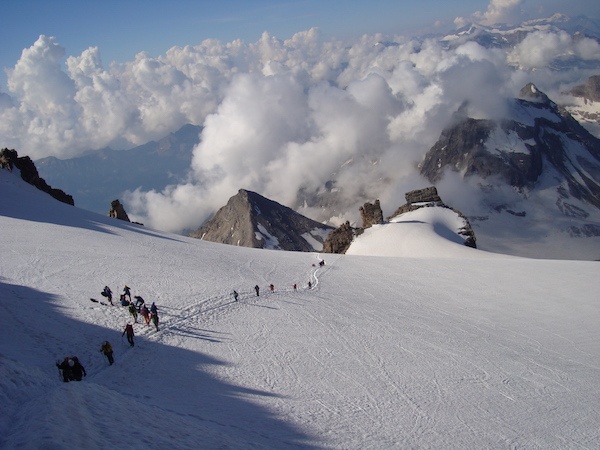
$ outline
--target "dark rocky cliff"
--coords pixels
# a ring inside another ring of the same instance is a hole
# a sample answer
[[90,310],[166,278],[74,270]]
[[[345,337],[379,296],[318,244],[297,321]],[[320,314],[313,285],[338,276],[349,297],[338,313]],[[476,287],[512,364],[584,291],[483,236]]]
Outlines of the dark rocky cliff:
[[567,111],[559,107],[533,85],[529,84],[521,90],[519,98],[510,103],[513,118],[499,121],[461,117],[459,111],[455,124],[443,131],[438,141],[429,151],[420,165],[420,173],[433,183],[441,179],[446,169],[459,172],[465,177],[477,175],[484,179],[496,176],[516,188],[534,189],[543,174],[560,178],[557,190],[560,197],[571,196],[600,208],[600,141],[583,128]]
[[14,168],[19,169],[22,179],[42,191],[47,193],[57,200],[70,205],[74,205],[74,201],[72,196],[59,189],[53,188],[47,184],[45,180],[40,177],[36,167],[32,160],[27,156],[19,157],[17,151],[5,148],[0,151],[0,167],[10,170]]

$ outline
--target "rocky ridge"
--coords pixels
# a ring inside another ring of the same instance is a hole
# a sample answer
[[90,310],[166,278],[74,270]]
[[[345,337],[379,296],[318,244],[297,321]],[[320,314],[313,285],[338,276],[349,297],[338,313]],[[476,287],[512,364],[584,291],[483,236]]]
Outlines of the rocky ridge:
[[57,200],[70,205],[74,205],[74,201],[72,196],[59,189],[53,188],[40,176],[34,163],[28,156],[19,157],[17,151],[5,148],[0,151],[0,168],[11,170],[16,167],[20,172],[22,179],[42,191],[47,193]]
[[289,208],[251,191],[240,189],[236,195],[230,198],[226,205],[217,211],[215,215],[188,236],[214,242],[247,247],[276,249],[292,251],[320,251],[325,237],[333,228],[303,216]]
[[556,174],[560,180],[557,189],[558,196],[564,199],[572,197],[600,208],[600,141],[579,124],[565,109],[558,106],[532,84],[528,84],[521,91],[520,96],[511,103],[513,119],[494,120],[459,117],[464,112],[457,113],[457,119],[454,124],[443,131],[438,141],[428,152],[420,165],[420,173],[431,182],[439,182],[446,169],[461,173],[463,177],[477,175],[484,180],[496,175],[515,188],[532,190],[544,173]]

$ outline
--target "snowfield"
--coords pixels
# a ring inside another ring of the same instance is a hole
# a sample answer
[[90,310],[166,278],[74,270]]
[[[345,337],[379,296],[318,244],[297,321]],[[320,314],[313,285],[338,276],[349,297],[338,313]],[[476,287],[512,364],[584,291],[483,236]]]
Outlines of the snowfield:
[[[216,244],[153,230],[64,205],[21,181],[18,174],[0,170],[0,244],[0,448],[280,449],[527,448],[600,448],[600,336],[599,267],[597,262],[525,259],[464,248],[453,233],[461,222],[434,207],[401,216],[392,223],[370,229],[352,245],[350,255],[326,255],[250,249]],[[91,302],[107,284],[118,298],[125,284],[149,303],[156,302],[161,317],[160,332],[137,322],[135,347],[130,348],[120,333],[129,319],[126,308]],[[81,382],[62,383],[54,363],[68,355],[78,355],[89,375]],[[110,367],[98,348],[107,339],[115,349],[115,365]],[[232,300],[233,288],[241,294],[239,303]],[[256,284],[262,289],[258,298],[253,291]]]

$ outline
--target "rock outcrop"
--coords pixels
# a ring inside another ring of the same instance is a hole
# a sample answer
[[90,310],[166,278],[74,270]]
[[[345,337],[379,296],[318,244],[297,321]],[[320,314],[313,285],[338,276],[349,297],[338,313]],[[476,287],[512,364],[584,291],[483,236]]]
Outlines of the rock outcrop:
[[570,92],[570,94],[576,97],[580,97],[587,101],[600,102],[600,75],[596,75],[588,78],[584,84],[574,87]]
[[437,188],[433,186],[426,188],[410,191],[405,194],[406,203],[398,208],[387,220],[389,220],[394,217],[401,214],[412,211],[424,206],[445,206],[442,201],[440,196],[438,195]]
[[6,148],[0,150],[0,167],[4,168],[11,171],[15,168],[19,169],[22,179],[28,183],[34,186],[38,189],[50,195],[57,200],[70,205],[74,205],[74,201],[72,196],[59,189],[53,188],[47,184],[45,180],[40,177],[36,167],[32,160],[27,156],[19,157],[17,151]]
[[477,248],[476,243],[476,237],[473,229],[468,219],[463,213],[456,209],[445,205],[439,195],[435,186],[431,186],[426,188],[410,191],[405,194],[406,204],[399,207],[388,219],[389,220],[399,215],[425,207],[441,207],[450,209],[457,214],[460,218],[464,220],[465,225],[457,233],[465,238],[464,245],[473,248]]
[[292,251],[320,251],[325,237],[333,228],[310,219],[285,206],[264,197],[254,192],[241,189],[236,195],[230,198],[227,204],[223,207],[210,219],[198,229],[189,234],[193,237],[214,242],[247,247],[276,249]]
[[363,223],[363,228],[367,228],[373,225],[380,224],[384,223],[382,208],[381,210],[380,202],[378,199],[373,203],[367,202],[359,209]]
[[123,206],[118,199],[116,199],[111,202],[111,208],[109,211],[109,217],[114,218],[125,221],[130,222],[130,220]]
[[347,220],[346,222],[329,233],[323,245],[323,252],[328,253],[343,254],[347,251],[355,236],[362,233],[363,229],[354,229]]
[[441,203],[442,201],[439,195],[435,186],[431,186],[426,188],[410,191],[405,194],[405,198],[408,204],[412,204],[424,202],[429,203]]
[[[351,227],[349,222],[346,222],[331,232],[327,237],[323,245],[323,252],[343,254],[347,251],[355,237],[363,233],[365,229],[375,224],[384,224],[379,200],[376,200],[374,204],[366,203],[360,210],[363,220],[363,228],[355,228]],[[423,207],[440,207],[447,208],[455,212],[460,218],[464,220],[465,225],[457,233],[465,238],[464,245],[469,247],[476,248],[476,239],[474,231],[467,217],[459,211],[444,204],[437,191],[436,186],[431,186],[426,188],[411,191],[406,193],[405,196],[407,203],[399,207],[387,220],[389,221],[398,215],[410,212]]]

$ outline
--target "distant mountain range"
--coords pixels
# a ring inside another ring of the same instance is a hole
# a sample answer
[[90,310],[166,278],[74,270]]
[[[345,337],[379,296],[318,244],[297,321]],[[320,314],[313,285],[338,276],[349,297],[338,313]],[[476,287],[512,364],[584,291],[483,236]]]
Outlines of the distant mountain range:
[[74,197],[76,206],[107,215],[112,200],[121,198],[124,191],[138,189],[147,190],[154,189],[159,191],[171,184],[176,184],[184,179],[190,167],[193,149],[199,142],[201,127],[192,125],[187,125],[158,141],[152,141],[129,150],[115,150],[108,148],[88,153],[84,156],[65,160],[49,157],[38,160],[35,163],[41,176],[51,185],[59,186]]
[[488,26],[477,23],[471,23],[440,39],[450,45],[459,45],[468,41],[473,41],[487,48],[507,48],[512,47],[521,42],[528,34],[538,31],[565,31],[571,35],[596,39],[600,39],[600,22],[585,16],[572,17],[557,13],[550,17],[526,21],[517,25],[496,24],[492,26]]

